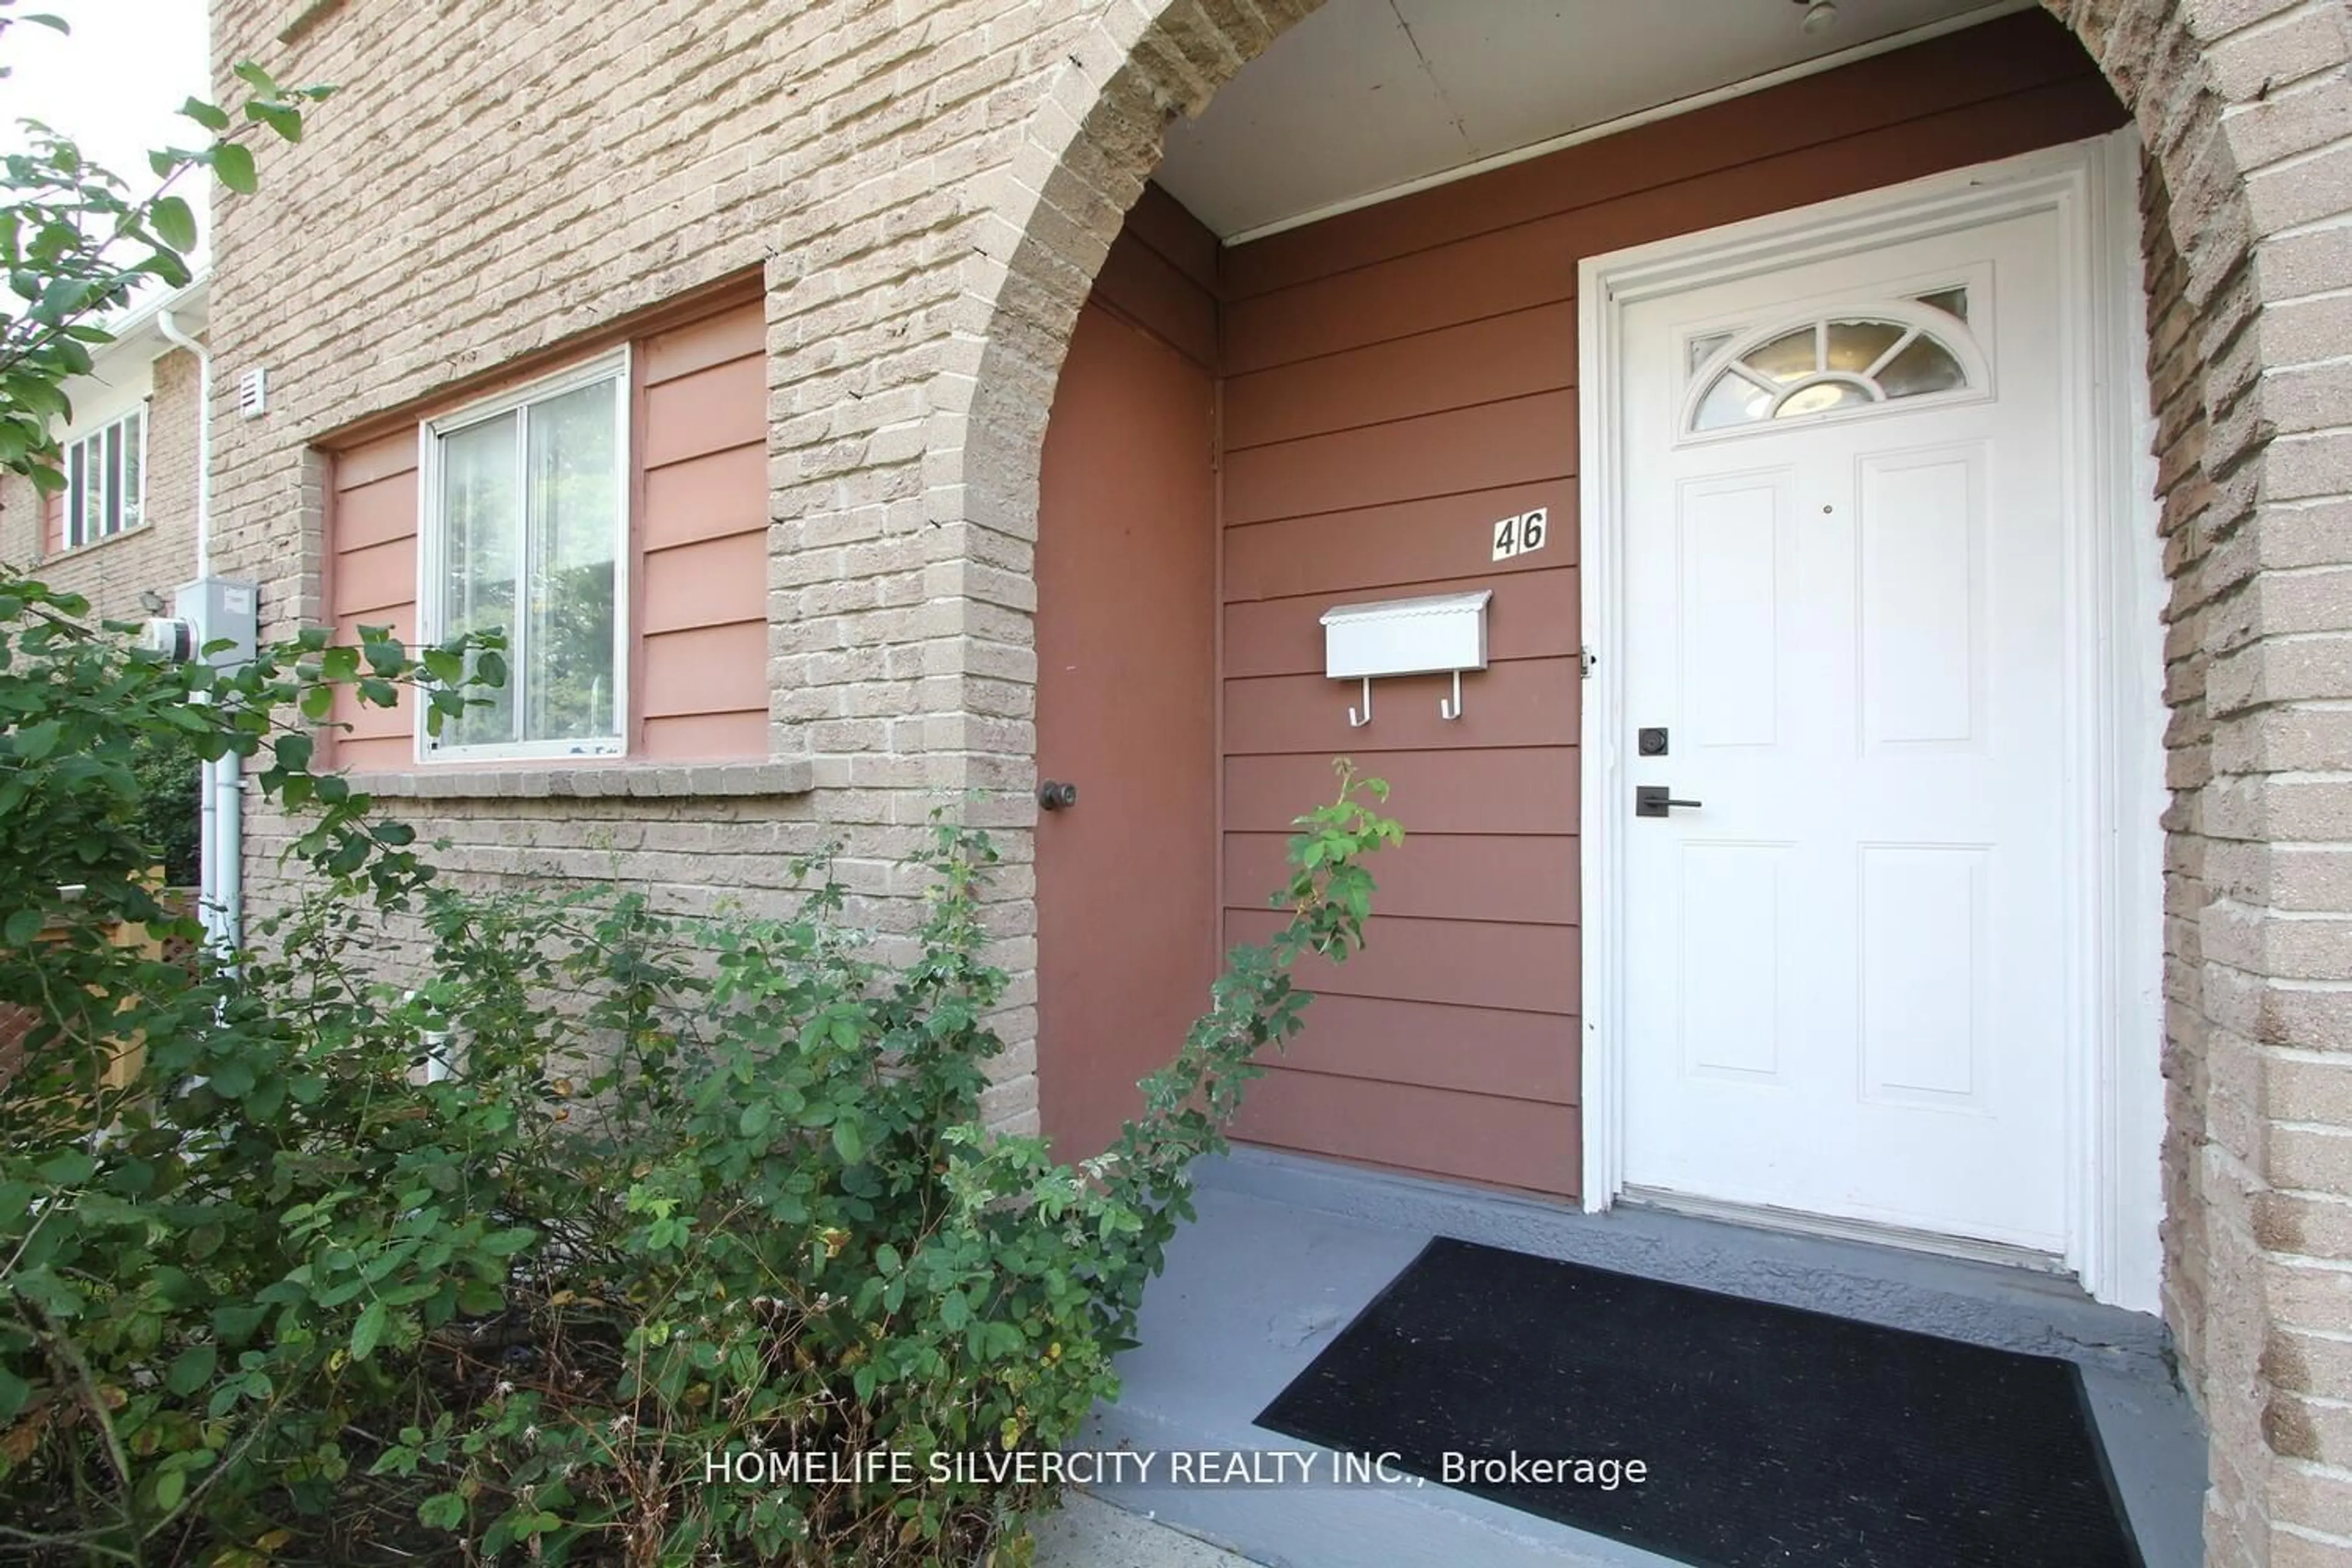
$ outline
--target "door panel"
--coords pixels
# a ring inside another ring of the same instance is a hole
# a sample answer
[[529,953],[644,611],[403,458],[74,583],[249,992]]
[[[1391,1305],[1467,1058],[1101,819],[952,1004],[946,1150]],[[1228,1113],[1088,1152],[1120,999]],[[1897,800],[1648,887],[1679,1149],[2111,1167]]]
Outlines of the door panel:
[[1137,1081],[1172,1058],[1214,974],[1217,925],[1215,833],[1213,386],[1206,370],[1102,308],[1084,310],[1058,386],[1043,456],[1036,562],[1037,752],[1040,776],[1078,784],[1076,806],[1041,814],[1036,837],[1040,1117],[1060,1159],[1098,1153],[1142,1105]]
[[1941,452],[1871,455],[1861,460],[1859,504],[1862,727],[1865,747],[1931,743],[1968,746],[1977,743],[1986,631],[1976,591],[1983,549],[1983,448],[1971,447]]
[[[2057,219],[2043,213],[1643,302],[1627,310],[1621,434],[1627,507],[1625,753],[1633,781],[1702,805],[1626,820],[1626,1182],[1632,1186],[2063,1251],[2067,1068],[2057,872],[2063,751]],[[1919,299],[1946,286],[1965,287],[1964,313],[1922,314]],[[1665,754],[1642,752],[1633,730],[1665,729]]]

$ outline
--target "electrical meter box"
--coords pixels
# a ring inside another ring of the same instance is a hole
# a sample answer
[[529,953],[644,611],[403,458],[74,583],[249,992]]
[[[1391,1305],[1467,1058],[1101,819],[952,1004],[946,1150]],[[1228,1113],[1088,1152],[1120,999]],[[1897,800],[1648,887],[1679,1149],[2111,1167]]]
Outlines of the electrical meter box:
[[[257,650],[257,587],[256,584],[207,576],[182,586],[174,594],[174,616],[193,628],[194,650],[218,668],[230,671],[252,660]],[[223,642],[232,646],[214,649],[211,645]]]

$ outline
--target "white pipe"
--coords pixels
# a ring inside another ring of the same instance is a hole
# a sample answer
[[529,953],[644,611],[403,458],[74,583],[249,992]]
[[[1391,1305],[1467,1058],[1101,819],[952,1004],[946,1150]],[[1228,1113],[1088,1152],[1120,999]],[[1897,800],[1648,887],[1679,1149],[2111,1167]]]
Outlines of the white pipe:
[[160,337],[196,356],[199,376],[199,425],[197,437],[197,483],[195,503],[195,576],[200,579],[210,575],[210,517],[212,363],[210,353],[203,343],[181,330],[169,302],[158,313],[154,321]]
[[[205,765],[205,781],[200,790],[200,913],[214,950],[224,954],[234,951],[241,940],[242,866],[241,764],[231,755]],[[195,529],[195,576],[199,581],[210,576],[213,386],[212,357],[204,344],[180,329],[169,302],[156,313],[155,325],[161,338],[195,355],[199,374]],[[199,637],[210,637],[210,627],[199,629]]]

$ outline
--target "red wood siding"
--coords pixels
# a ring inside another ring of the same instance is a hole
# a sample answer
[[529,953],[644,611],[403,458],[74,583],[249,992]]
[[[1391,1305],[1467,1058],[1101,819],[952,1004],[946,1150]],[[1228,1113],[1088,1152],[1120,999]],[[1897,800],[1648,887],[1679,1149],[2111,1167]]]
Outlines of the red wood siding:
[[[334,455],[327,536],[329,562],[325,584],[329,616],[339,642],[355,642],[362,625],[387,625],[405,643],[416,636],[418,509],[418,437],[412,428]],[[340,694],[331,719],[340,726],[333,746],[335,764],[363,770],[408,767],[415,755],[414,706],[404,689],[398,709],[362,708],[348,691]]]
[[[2038,11],[1229,250],[1220,259],[1223,434],[1222,727],[1224,936],[1244,941],[1272,928],[1259,902],[1278,871],[1286,819],[1326,795],[1335,752],[1389,780],[1409,843],[1374,866],[1381,890],[1365,954],[1319,974],[1306,1035],[1246,1102],[1239,1132],[1265,1143],[1566,1196],[1579,1185],[1578,628],[1575,281],[1580,258],[2111,130],[2123,113],[2073,37]],[[1370,728],[1347,728],[1355,689],[1323,678],[1320,613],[1339,602],[1491,587],[1489,671],[1466,678],[1465,718],[1441,721],[1437,678],[1379,682]],[[1490,562],[1489,524],[1538,503],[1551,509],[1550,544],[1500,566]]]
[[766,372],[764,305],[755,301],[646,339],[635,360],[641,390],[636,595],[638,753],[665,761],[763,757],[768,753]]
[[[631,753],[644,759],[672,761],[764,757],[767,753],[766,525],[767,521],[766,410],[763,310],[755,300],[650,336],[635,345],[634,538],[631,569],[635,650]],[[362,625],[390,625],[404,641],[416,636],[418,435],[412,425],[332,454],[326,601],[340,639],[353,639]],[[414,756],[411,710],[362,710],[346,698],[333,717],[352,726],[337,741],[339,763],[358,768],[404,768]]]

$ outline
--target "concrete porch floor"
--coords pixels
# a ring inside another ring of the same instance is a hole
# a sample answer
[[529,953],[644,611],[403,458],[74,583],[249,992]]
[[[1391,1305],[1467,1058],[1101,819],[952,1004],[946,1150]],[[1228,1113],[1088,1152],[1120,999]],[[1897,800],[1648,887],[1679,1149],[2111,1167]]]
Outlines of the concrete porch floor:
[[[2147,1568],[2193,1568],[2200,1562],[2205,1442],[2200,1424],[2171,1375],[2164,1332],[2154,1319],[2095,1304],[2066,1280],[2010,1268],[1640,1208],[1589,1216],[1539,1202],[1245,1149],[1202,1168],[1197,1222],[1181,1232],[1144,1304],[1139,1347],[1122,1358],[1123,1398],[1097,1412],[1085,1446],[1139,1449],[1303,1449],[1310,1445],[1253,1426],[1253,1418],[1433,1236],[1443,1235],[2010,1349],[2059,1356],[2077,1362]],[[1672,1561],[1443,1487],[1178,1487],[1158,1480],[1097,1487],[1096,1496],[1274,1568],[1348,1568],[1411,1564],[1633,1568]]]

